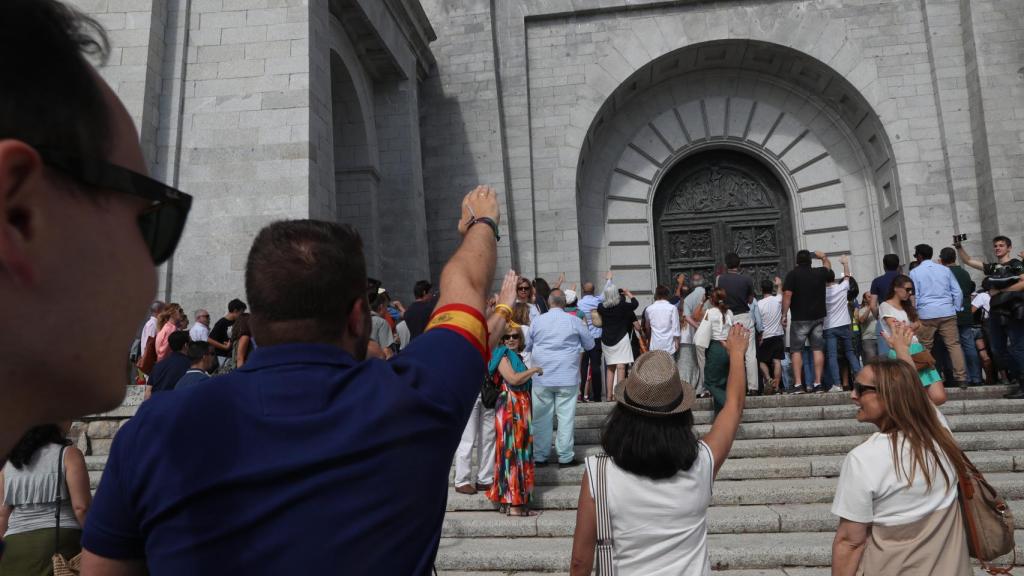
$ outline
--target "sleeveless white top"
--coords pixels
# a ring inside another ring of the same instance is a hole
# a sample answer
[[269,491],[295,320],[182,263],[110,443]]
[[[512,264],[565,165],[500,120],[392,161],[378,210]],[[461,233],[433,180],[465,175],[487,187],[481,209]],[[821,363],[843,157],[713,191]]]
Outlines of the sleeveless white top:
[[[58,478],[57,468],[61,445],[50,443],[38,449],[29,462],[20,471],[9,462],[3,467],[4,479],[4,504],[13,507],[5,536],[28,532],[41,529],[54,529],[56,525],[55,519]],[[60,462],[62,477],[64,481],[60,486],[62,502],[60,528],[81,529],[75,517],[66,484],[66,471],[63,462]]]
[[[703,442],[698,442],[698,458],[688,471],[681,471],[671,478],[659,480],[634,475],[621,469],[609,458],[607,468],[607,491],[616,569],[619,576],[710,576],[711,568],[707,545],[707,509],[711,503],[714,463],[710,448]],[[586,463],[591,493],[596,497],[597,457],[588,457]]]

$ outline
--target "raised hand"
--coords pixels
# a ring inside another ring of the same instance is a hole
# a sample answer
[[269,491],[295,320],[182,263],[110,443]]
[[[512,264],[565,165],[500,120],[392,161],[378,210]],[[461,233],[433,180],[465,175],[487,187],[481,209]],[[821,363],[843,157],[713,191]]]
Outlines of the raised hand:
[[501,289],[496,302],[511,307],[516,303],[516,288],[518,276],[516,272],[510,269],[506,274],[503,280]]
[[750,331],[740,324],[734,324],[731,328],[725,344],[726,350],[731,354],[745,354],[748,346]]
[[480,185],[466,195],[462,203],[462,212],[458,228],[460,234],[465,235],[473,219],[485,217],[490,218],[498,225],[500,218],[496,192],[492,187]]
[[890,348],[898,353],[903,352],[909,355],[909,350],[914,338],[914,333],[913,328],[908,323],[898,322],[888,330],[883,330],[882,335],[890,346]]

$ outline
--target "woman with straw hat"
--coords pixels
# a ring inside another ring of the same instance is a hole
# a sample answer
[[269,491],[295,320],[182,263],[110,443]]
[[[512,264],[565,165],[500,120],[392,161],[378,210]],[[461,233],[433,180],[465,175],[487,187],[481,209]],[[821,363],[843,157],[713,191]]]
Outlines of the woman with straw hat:
[[[601,507],[602,527],[611,533],[605,534],[600,551],[603,566],[610,564],[619,576],[642,575],[709,576],[711,567],[707,546],[707,509],[710,504],[712,482],[729,453],[742,416],[746,391],[744,359],[750,332],[739,324],[733,326],[724,345],[731,358],[725,404],[708,433],[699,441],[693,429],[695,393],[690,383],[681,380],[672,357],[659,349],[641,355],[628,377],[616,386],[616,404],[604,425],[601,442],[606,456],[588,457],[582,484],[573,545],[571,574],[581,576],[591,574],[598,542],[598,511]],[[600,503],[601,487],[605,493],[604,504]]]

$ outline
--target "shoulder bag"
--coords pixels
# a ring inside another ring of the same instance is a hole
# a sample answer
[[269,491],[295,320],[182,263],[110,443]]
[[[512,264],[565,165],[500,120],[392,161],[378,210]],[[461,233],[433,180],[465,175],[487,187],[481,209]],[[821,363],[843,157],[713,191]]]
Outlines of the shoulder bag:
[[67,445],[61,447],[57,463],[57,469],[58,479],[56,491],[56,509],[55,518],[56,522],[55,533],[55,546],[52,558],[53,572],[54,576],[76,576],[80,573],[81,553],[80,553],[69,559],[65,559],[60,552],[60,519],[62,504],[62,497],[61,490],[64,485],[65,481],[62,471],[63,457]]
[[481,402],[486,409],[495,409],[496,403],[501,391],[501,376],[497,368],[493,374],[485,374],[481,388],[480,397],[481,395]]
[[[1012,567],[1016,564],[1016,552],[1014,538],[1014,521],[1012,513],[1006,502],[986,480],[979,470],[963,455],[966,465],[966,477],[959,477],[959,497],[970,555],[978,560],[984,570],[990,574],[1011,574]],[[1012,551],[1014,555],[1013,561],[1009,567],[994,567],[988,563]]]
[[607,464],[609,457],[603,454],[597,456],[596,462],[597,466],[596,482],[597,492],[595,498],[597,521],[597,544],[596,548],[597,574],[601,576],[614,576],[616,572],[614,562],[614,556],[612,530],[607,498]]

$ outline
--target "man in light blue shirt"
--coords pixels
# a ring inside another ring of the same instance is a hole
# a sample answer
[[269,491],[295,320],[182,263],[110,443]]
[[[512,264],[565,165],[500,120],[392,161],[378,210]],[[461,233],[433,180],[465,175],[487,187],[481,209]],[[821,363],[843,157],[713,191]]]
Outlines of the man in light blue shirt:
[[595,348],[595,341],[589,330],[577,316],[564,312],[565,298],[562,291],[556,289],[551,292],[549,299],[549,311],[537,317],[530,326],[531,338],[527,347],[534,365],[543,369],[543,373],[533,376],[534,458],[537,466],[547,465],[553,431],[553,415],[557,416],[559,425],[556,447],[560,467],[571,467],[580,463],[574,456],[574,424],[576,404],[576,388],[582,351]]
[[932,247],[926,244],[920,244],[915,247],[915,254],[918,264],[909,274],[914,283],[916,298],[916,306],[921,323],[917,335],[922,344],[930,351],[934,345],[936,332],[940,333],[953,365],[954,375],[957,385],[965,385],[967,380],[966,367],[963,352],[960,346],[956,315],[962,306],[963,294],[955,277],[949,268],[932,261],[933,251]]
[[[599,401],[602,397],[602,349],[599,344],[584,353],[580,366],[580,392],[582,400]],[[594,341],[599,343],[602,333],[602,329],[594,325],[592,319],[592,312],[604,302],[603,291],[595,296],[595,288],[593,283],[587,282],[582,285],[583,297],[579,299],[577,307]],[[610,270],[606,276],[606,285],[611,282],[612,276]],[[589,394],[587,392],[587,381],[589,375],[591,383]]]

